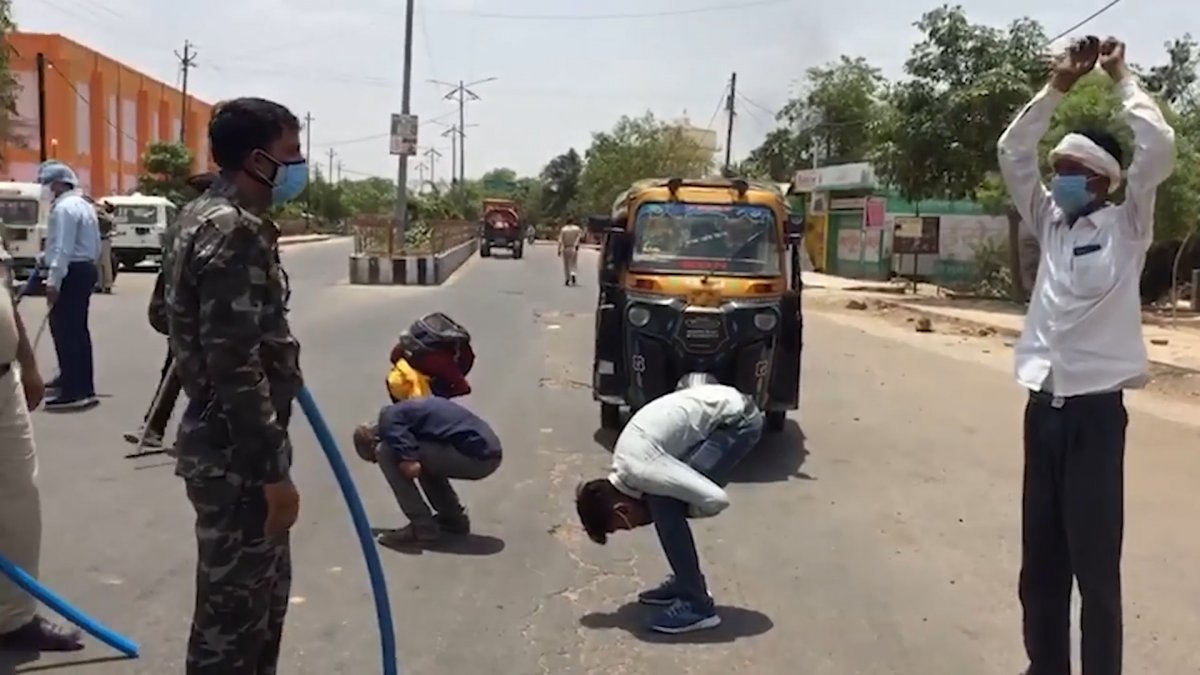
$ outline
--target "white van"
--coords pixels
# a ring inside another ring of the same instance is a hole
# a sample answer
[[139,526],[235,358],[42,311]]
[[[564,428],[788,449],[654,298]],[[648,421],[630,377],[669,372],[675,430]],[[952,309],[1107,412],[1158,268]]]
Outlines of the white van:
[[101,204],[111,204],[114,208],[112,215],[115,224],[111,241],[114,256],[122,268],[129,269],[147,260],[161,264],[161,240],[166,228],[176,217],[177,209],[171,201],[163,197],[136,194],[107,196],[96,201]]
[[50,203],[43,199],[43,187],[36,183],[0,182],[0,234],[10,259],[12,274],[15,279],[24,279],[35,266],[38,257],[44,249]]

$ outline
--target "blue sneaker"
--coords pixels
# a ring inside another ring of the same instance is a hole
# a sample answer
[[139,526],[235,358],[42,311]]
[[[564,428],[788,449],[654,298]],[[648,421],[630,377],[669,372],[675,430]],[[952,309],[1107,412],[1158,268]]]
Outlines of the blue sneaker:
[[651,606],[671,606],[678,598],[678,590],[676,587],[674,577],[667,577],[669,578],[657,587],[646,590],[638,594],[637,599],[639,603]]
[[668,634],[680,634],[714,628],[720,625],[721,620],[714,607],[711,603],[705,603],[702,607],[690,601],[676,600],[673,604],[661,613],[650,623],[649,627],[652,631]]

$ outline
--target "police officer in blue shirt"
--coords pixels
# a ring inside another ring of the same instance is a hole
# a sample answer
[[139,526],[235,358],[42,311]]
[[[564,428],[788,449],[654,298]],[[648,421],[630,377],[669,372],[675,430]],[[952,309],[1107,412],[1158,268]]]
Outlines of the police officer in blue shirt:
[[43,163],[39,168],[37,179],[52,199],[43,261],[47,269],[45,279],[50,328],[60,369],[60,377],[49,385],[54,395],[45,402],[46,410],[71,411],[92,408],[99,402],[95,396],[93,355],[89,324],[90,300],[98,279],[97,261],[101,252],[101,239],[98,220],[94,208],[81,193],[77,176],[66,164],[51,160]]

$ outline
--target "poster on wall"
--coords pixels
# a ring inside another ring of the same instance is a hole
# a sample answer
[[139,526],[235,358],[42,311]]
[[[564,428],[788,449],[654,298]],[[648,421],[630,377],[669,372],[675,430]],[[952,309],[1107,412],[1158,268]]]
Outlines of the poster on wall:
[[932,254],[936,255],[939,251],[940,217],[898,217],[894,218],[895,228],[893,243],[893,252],[897,254]]
[[828,211],[828,196],[824,193],[813,193],[809,205],[809,214],[816,215],[826,214]]
[[882,197],[868,197],[865,201],[863,210],[864,212],[864,229],[879,229],[884,227],[886,210],[886,199]]
[[859,262],[861,261],[862,246],[862,239],[863,231],[854,229],[848,229],[838,231],[837,252],[837,258],[841,260]]

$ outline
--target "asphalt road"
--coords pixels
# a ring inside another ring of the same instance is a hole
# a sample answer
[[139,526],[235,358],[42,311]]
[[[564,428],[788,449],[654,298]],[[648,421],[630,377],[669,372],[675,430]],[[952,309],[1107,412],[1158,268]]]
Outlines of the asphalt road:
[[[444,310],[473,330],[478,358],[469,405],[493,423],[506,445],[506,463],[494,477],[462,488],[478,533],[464,542],[415,555],[383,550],[404,673],[416,675],[720,674],[742,672],[819,675],[1012,675],[1022,667],[1016,594],[1021,397],[998,354],[978,355],[937,336],[920,336],[866,317],[813,313],[807,319],[802,409],[784,434],[762,445],[738,472],[728,513],[696,526],[708,577],[726,623],[716,631],[668,639],[649,636],[640,628],[647,615],[630,602],[639,588],[660,581],[666,566],[650,531],[615,536],[605,548],[590,543],[576,525],[572,497],[577,480],[603,475],[608,459],[589,390],[595,253],[584,252],[581,286],[563,288],[552,248],[535,247],[524,260],[474,259],[444,288],[371,288],[346,286],[347,241],[289,247],[284,255],[293,284],[293,320],[309,385],[342,439],[383,404],[387,353],[397,332],[422,312]],[[151,395],[165,347],[144,320],[151,275],[121,274],[115,295],[96,297],[92,320],[103,405],[75,416],[36,413],[45,526],[42,579],[79,606],[142,644],[140,661],[104,660],[110,652],[94,641],[81,653],[19,665],[18,670],[120,675],[181,673],[191,602],[194,557],[190,507],[164,459],[127,460],[120,433],[135,426]],[[1131,415],[1126,573],[1128,673],[1170,674],[1200,671],[1200,657],[1189,639],[1200,633],[1196,524],[1200,517],[1196,428],[1159,420],[1136,408]],[[336,484],[301,417],[293,430],[303,507],[294,540],[296,576],[281,673],[379,673],[378,641],[364,565]],[[380,474],[348,454],[374,526],[389,527],[403,522]],[[33,297],[22,310],[35,326],[44,304]],[[45,371],[54,363],[48,340],[39,349]]]

